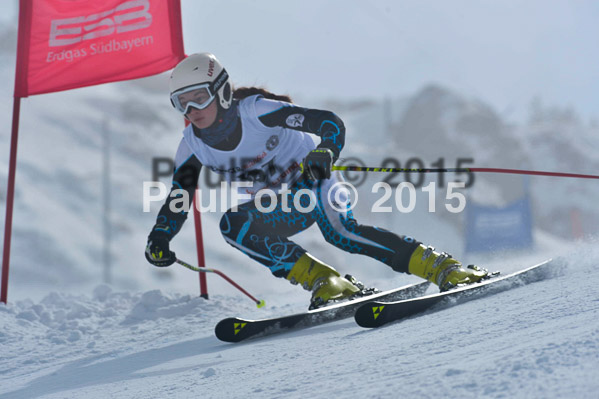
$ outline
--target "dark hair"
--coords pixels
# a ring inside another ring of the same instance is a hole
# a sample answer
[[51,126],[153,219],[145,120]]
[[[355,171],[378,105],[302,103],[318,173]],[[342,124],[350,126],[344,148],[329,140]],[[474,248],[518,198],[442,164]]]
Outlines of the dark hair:
[[234,89],[233,94],[233,98],[240,100],[253,95],[259,94],[268,99],[282,101],[291,103],[293,102],[290,96],[286,95],[280,95],[272,93],[264,88],[258,87],[240,87]]

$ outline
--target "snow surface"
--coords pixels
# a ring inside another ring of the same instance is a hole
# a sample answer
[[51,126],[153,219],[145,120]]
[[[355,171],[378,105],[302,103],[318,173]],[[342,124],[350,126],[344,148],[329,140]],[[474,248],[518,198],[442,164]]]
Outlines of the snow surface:
[[[597,290],[599,249],[590,250],[588,244],[570,247],[568,252],[554,260],[555,277],[443,309],[436,309],[415,317],[374,330],[362,329],[351,319],[239,344],[222,343],[213,336],[213,327],[221,318],[236,315],[256,318],[301,311],[305,301],[256,309],[250,301],[217,294],[208,300],[188,295],[168,294],[158,290],[136,293],[114,291],[106,285],[99,286],[88,296],[53,293],[38,301],[25,300],[0,306],[1,331],[0,398],[154,398],[158,397],[203,398],[265,397],[269,398],[342,397],[418,397],[591,398],[599,388],[596,372],[599,361],[599,326],[596,320],[599,309]],[[531,261],[534,255],[520,261],[510,260],[504,268],[515,269]]]

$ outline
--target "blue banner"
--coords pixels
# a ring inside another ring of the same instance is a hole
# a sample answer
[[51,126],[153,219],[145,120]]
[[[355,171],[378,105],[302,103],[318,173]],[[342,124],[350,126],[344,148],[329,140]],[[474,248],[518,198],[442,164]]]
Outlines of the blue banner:
[[485,252],[509,249],[522,249],[529,248],[533,245],[532,230],[532,215],[529,195],[504,207],[483,206],[469,201],[466,210],[466,252]]

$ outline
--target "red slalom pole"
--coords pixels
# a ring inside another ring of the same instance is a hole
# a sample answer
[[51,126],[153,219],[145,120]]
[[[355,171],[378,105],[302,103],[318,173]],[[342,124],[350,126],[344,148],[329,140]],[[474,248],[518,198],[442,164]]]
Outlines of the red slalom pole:
[[[194,216],[196,239],[196,247],[198,260],[200,268],[205,266],[205,258],[203,240],[202,226],[201,219],[201,215],[198,209],[201,200],[199,195],[199,191],[196,191],[194,199],[193,212]],[[199,273],[200,292],[200,296],[206,299],[209,298],[208,294],[207,281],[206,277],[204,273]]]
[[0,301],[6,304],[7,300],[10,255],[12,227],[15,182],[17,158],[17,149],[19,122],[21,97],[14,97],[13,112],[12,130],[10,151],[9,170],[7,193],[4,239],[1,286],[0,295]]
[[476,172],[499,173],[510,174],[533,175],[561,177],[578,178],[595,179],[599,179],[598,175],[577,174],[560,172],[555,172],[537,171],[499,168],[423,168],[419,169],[401,168],[362,167],[358,166],[333,166],[332,170],[346,171],[369,172],[377,172],[398,173],[403,172],[426,173],[433,173],[456,172],[461,173]]
[[512,174],[533,175],[574,178],[599,179],[599,176],[595,175],[578,174],[558,172],[535,171],[523,170],[511,169],[489,168],[468,168],[469,171],[474,172],[480,172],[501,173]]
[[213,273],[217,274],[223,278],[255,302],[258,308],[265,306],[265,300],[258,300],[230,278],[220,271],[215,269],[203,267],[196,267],[189,264],[181,260],[177,259],[176,258],[176,262],[183,266],[191,270],[202,273]]

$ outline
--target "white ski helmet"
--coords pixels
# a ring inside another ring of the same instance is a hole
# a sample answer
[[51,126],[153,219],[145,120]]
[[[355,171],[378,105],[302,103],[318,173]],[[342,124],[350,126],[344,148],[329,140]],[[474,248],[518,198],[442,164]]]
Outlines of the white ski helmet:
[[211,104],[215,97],[218,97],[220,105],[223,109],[227,109],[231,106],[232,98],[232,92],[228,74],[215,56],[210,53],[196,53],[189,56],[177,64],[171,73],[169,85],[172,105],[179,111],[185,115],[188,111],[190,106],[200,109],[204,109]]

